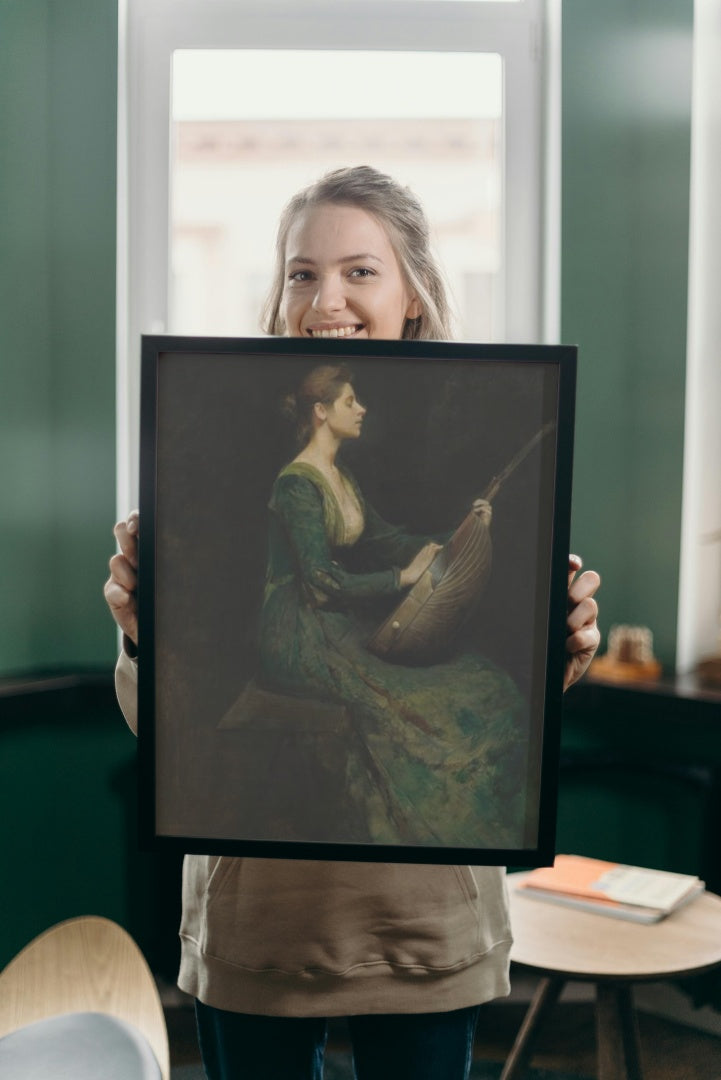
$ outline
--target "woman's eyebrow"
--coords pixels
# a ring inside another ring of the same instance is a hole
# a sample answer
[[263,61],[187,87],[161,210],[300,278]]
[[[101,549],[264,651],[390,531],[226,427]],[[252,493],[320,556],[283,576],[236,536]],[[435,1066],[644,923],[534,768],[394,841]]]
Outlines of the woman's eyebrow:
[[349,262],[370,260],[380,263],[384,262],[381,258],[371,253],[358,253],[341,258],[339,261],[343,263]]
[[[371,253],[359,253],[342,257],[338,261],[342,263],[370,260],[383,264],[383,260],[378,256]],[[315,260],[299,255],[287,257],[287,265],[294,264],[308,265],[315,266],[316,264]]]

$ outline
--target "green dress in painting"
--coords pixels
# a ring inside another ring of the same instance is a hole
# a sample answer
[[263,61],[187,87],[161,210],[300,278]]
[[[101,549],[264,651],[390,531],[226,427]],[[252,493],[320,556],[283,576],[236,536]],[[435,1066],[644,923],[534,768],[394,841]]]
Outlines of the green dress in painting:
[[348,801],[361,810],[370,843],[510,848],[524,847],[526,707],[513,681],[487,658],[467,652],[422,669],[389,663],[368,652],[366,642],[378,624],[379,612],[390,610],[401,597],[400,571],[430,538],[411,536],[383,521],[365,500],[350,473],[341,470],[346,497],[343,508],[322,474],[310,465],[294,462],[282,471],[275,482],[270,503],[269,560],[260,628],[261,682],[266,689],[288,695],[344,704],[353,735],[347,742],[346,789]]

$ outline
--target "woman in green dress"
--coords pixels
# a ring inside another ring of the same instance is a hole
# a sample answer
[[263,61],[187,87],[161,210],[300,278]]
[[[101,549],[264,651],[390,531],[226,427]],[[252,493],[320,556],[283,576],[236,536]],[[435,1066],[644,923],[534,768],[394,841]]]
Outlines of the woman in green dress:
[[[356,396],[349,369],[331,364],[313,368],[285,405],[296,423],[301,452],[278,475],[270,501],[269,561],[260,632],[261,680],[266,688],[306,698],[343,703],[349,721],[346,784],[350,805],[360,808],[370,842],[457,846],[524,847],[525,752],[528,710],[512,680],[485,657],[468,653],[422,668],[391,664],[368,651],[367,641],[379,619],[379,604],[390,607],[417,581],[439,549],[438,538],[411,536],[385,522],[365,500],[354,478],[337,457],[344,442],[359,439],[366,410]],[[490,526],[491,504],[477,499],[472,509]]]

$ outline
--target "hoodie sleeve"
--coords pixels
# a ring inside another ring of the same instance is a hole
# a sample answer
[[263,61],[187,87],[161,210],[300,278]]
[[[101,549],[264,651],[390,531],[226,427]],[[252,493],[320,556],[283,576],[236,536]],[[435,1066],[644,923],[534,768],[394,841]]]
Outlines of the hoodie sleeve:
[[119,704],[128,725],[135,735],[137,732],[137,700],[138,670],[137,659],[133,658],[124,648],[118,659],[115,672],[115,681],[116,693]]

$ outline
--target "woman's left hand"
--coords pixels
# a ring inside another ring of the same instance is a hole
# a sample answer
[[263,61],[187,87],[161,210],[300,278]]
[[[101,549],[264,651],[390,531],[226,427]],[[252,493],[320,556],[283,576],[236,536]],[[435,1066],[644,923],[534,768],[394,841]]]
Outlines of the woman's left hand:
[[594,571],[586,571],[578,577],[575,576],[582,567],[582,560],[577,555],[570,555],[568,577],[568,604],[566,648],[567,654],[563,687],[564,691],[580,679],[589,666],[600,642],[600,633],[597,626],[598,605],[593,597],[600,585],[600,576]]

